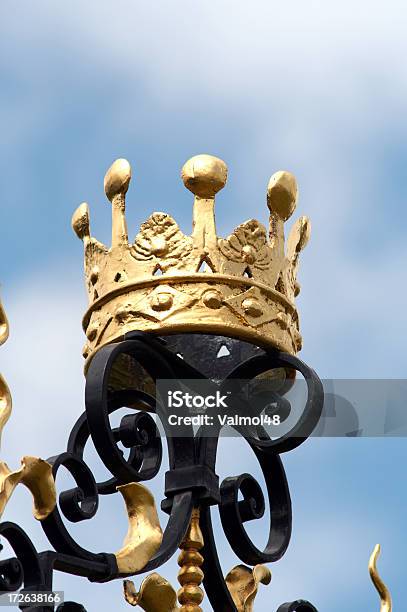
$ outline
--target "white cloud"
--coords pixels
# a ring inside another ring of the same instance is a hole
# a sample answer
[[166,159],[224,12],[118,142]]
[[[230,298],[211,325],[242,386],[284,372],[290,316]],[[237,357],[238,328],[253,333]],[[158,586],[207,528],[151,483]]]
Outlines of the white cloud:
[[[79,97],[88,77],[94,82],[95,70],[98,80],[115,91],[105,91],[105,101],[115,106],[115,122],[123,119],[130,130],[139,105],[148,97],[164,108],[196,110],[196,114],[223,115],[246,120],[260,134],[278,132],[280,121],[295,128],[295,147],[300,133],[307,134],[304,142],[324,137],[326,119],[334,114],[365,126],[380,119],[379,111],[381,103],[400,112],[403,107],[401,96],[406,94],[407,78],[400,59],[407,49],[403,25],[407,14],[404,3],[396,1],[386,3],[361,1],[357,6],[349,0],[339,3],[289,1],[284,4],[259,0],[251,2],[223,0],[217,3],[176,1],[151,3],[143,1],[121,0],[114,3],[108,1],[72,2],[69,6],[41,0],[33,4],[2,6],[6,28],[4,44],[13,46],[13,57],[7,61],[16,78],[24,78],[25,91],[44,104],[46,112],[55,112],[56,108],[46,102],[48,97],[58,98],[59,92],[52,85],[64,79],[77,83],[71,97]],[[331,122],[332,130],[341,127],[335,122]],[[267,128],[267,118],[273,122]]]
[[[299,82],[318,84],[320,91],[332,96],[327,80],[346,95],[346,66],[352,67],[352,72],[374,66],[376,72],[389,72],[389,60],[395,60],[405,44],[403,21],[406,15],[405,3],[391,0],[384,9],[383,3],[362,1],[356,6],[349,0],[339,3],[289,1],[284,4],[259,0],[251,2],[223,0],[215,4],[199,1],[156,2],[153,9],[149,2],[124,0],[113,3],[107,1],[73,2],[66,6],[40,0],[35,6],[13,7],[14,11],[2,9],[9,35],[17,36],[20,44],[44,45],[50,51],[49,43],[54,41],[56,57],[64,46],[97,64],[109,75],[113,70],[130,80],[141,73],[156,91],[174,92],[178,103],[180,86],[190,92],[212,91],[213,98],[238,94],[240,101],[248,94],[258,99],[259,89],[242,88],[244,76],[248,85],[261,83],[279,98],[296,91]],[[402,67],[391,64],[392,76],[404,79]]]

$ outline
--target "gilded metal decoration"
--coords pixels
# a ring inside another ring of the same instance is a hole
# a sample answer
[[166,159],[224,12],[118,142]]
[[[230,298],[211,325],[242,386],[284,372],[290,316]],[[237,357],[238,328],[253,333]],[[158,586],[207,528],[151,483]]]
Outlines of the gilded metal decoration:
[[129,521],[129,529],[123,547],[115,554],[119,572],[125,574],[131,574],[141,570],[158,550],[162,541],[162,532],[158,517],[154,499],[150,491],[143,485],[139,483],[130,483],[117,487],[125,500]]
[[9,325],[7,317],[3,306],[0,299],[0,345],[4,344],[6,341],[9,335]]
[[126,601],[133,606],[138,606],[147,612],[175,612],[180,609],[177,605],[177,596],[176,592],[168,581],[163,578],[158,574],[154,572],[148,576],[142,581],[139,592],[136,591],[133,582],[129,580],[124,580],[124,593]]
[[[134,583],[128,580],[124,580],[124,593],[126,601],[134,606],[139,606],[147,612],[174,612],[178,610],[182,612],[202,612],[200,605],[204,596],[200,585],[204,577],[201,567],[203,563],[203,558],[199,551],[203,548],[204,543],[202,533],[199,526],[199,508],[193,508],[190,525],[184,538],[180,544],[181,551],[178,560],[179,567],[178,580],[181,586],[177,594],[169,582],[155,572],[146,577],[141,584],[140,591],[136,591]],[[181,606],[177,606],[177,597]]]
[[90,231],[88,205],[84,203],[74,213],[72,223],[76,234],[83,240],[85,252],[85,274],[90,305],[82,321],[87,340],[84,350],[87,370],[94,353],[106,344],[123,339],[126,334],[134,330],[168,334],[191,332],[214,333],[249,341],[266,348],[274,347],[294,355],[301,349],[298,314],[293,299],[298,293],[297,273],[299,253],[305,246],[309,238],[310,224],[306,217],[301,217],[290,232],[286,252],[284,245],[284,222],[294,213],[297,197],[296,179],[288,172],[276,172],[270,180],[267,192],[267,202],[270,214],[268,231],[259,221],[251,219],[238,226],[227,239],[217,238],[214,210],[215,194],[225,186],[228,168],[221,159],[207,155],[199,155],[188,160],[182,170],[182,181],[194,195],[192,236],[186,236],[171,216],[162,212],[155,212],[142,225],[133,243],[129,242],[125,214],[125,198],[131,178],[131,167],[125,159],[116,160],[105,176],[105,192],[112,205],[112,239],[110,249],[92,237]]
[[371,579],[380,597],[381,605],[380,612],[392,612],[392,599],[390,593],[388,589],[380,577],[377,568],[377,560],[380,554],[380,546],[381,545],[377,544],[374,549],[369,561],[369,571]]
[[256,565],[253,569],[243,565],[238,565],[231,570],[227,575],[225,580],[232,597],[234,603],[238,612],[253,612],[254,608],[254,602],[260,584],[268,585],[271,580],[271,571],[265,565]]
[[186,535],[180,545],[181,552],[178,558],[178,564],[180,568],[178,575],[178,580],[181,586],[178,592],[178,600],[181,605],[180,612],[202,612],[200,605],[203,599],[203,592],[200,586],[204,577],[201,567],[203,563],[203,557],[199,551],[203,548],[204,544],[203,537],[199,524],[200,508],[194,508],[192,512],[191,522]]
[[33,497],[34,503],[33,515],[38,520],[44,520],[53,510],[56,503],[56,494],[51,465],[47,462],[39,458],[30,456],[24,456],[21,461],[21,469],[12,472],[4,461],[0,461],[0,518],[16,486],[21,483],[29,489]]
[[[16,486],[21,483],[29,489],[33,497],[34,503],[33,513],[35,518],[39,520],[45,519],[54,509],[56,502],[55,484],[52,475],[52,469],[49,463],[37,457],[26,456],[21,459],[21,468],[15,471],[11,470],[5,462],[0,461],[0,519]],[[12,402],[10,390],[4,378],[0,373],[0,439],[5,425],[10,417],[12,409]],[[0,346],[7,340],[9,333],[9,324],[3,306],[0,300]]]
[[[6,382],[2,374],[0,372],[0,442],[3,429],[11,414],[12,408],[12,400],[10,391]],[[0,299],[0,346],[5,343],[9,335],[9,323],[3,306]]]

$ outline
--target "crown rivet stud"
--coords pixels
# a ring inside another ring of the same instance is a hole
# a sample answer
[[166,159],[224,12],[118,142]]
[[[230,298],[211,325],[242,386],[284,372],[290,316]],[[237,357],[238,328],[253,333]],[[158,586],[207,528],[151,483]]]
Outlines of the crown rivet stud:
[[173,297],[170,293],[162,292],[156,292],[151,298],[151,306],[153,310],[158,311],[162,311],[169,310],[173,304]]
[[254,317],[258,317],[262,315],[263,314],[263,310],[261,306],[257,300],[250,298],[245,298],[247,299],[243,300],[242,305],[244,312],[250,316]]

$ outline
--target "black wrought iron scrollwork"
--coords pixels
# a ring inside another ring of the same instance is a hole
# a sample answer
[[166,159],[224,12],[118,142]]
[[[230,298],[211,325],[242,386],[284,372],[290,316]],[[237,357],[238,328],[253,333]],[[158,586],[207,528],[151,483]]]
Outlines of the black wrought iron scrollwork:
[[[8,541],[16,556],[1,562],[0,567],[0,591],[4,593],[17,591],[24,585],[21,593],[33,593],[50,592],[52,588],[52,575],[55,568],[64,571],[74,570],[75,566],[78,571],[70,571],[79,575],[84,575],[85,565],[80,572],[80,566],[75,558],[70,558],[50,551],[43,553],[38,553],[31,540],[21,527],[11,522],[2,522],[0,526],[0,537]],[[74,602],[66,602],[58,606],[57,612],[86,612],[84,607]],[[40,606],[19,606],[27,612],[50,612],[54,610],[54,604]]]
[[[86,378],[86,411],[79,417],[70,434],[66,451],[49,459],[55,478],[61,465],[68,470],[75,482],[75,487],[60,493],[58,506],[41,524],[54,550],[38,554],[25,534],[17,526],[7,523],[0,524],[0,535],[8,539],[17,557],[0,563],[0,589],[4,591],[46,584],[51,589],[52,570],[57,569],[101,582],[132,575],[119,570],[115,554],[89,551],[78,544],[70,534],[64,520],[73,523],[92,519],[97,514],[99,495],[115,494],[119,486],[154,479],[162,464],[162,443],[153,414],[160,416],[153,388],[157,380],[206,379],[208,368],[213,372],[213,363],[201,369],[186,359],[187,351],[181,351],[182,336],[172,337],[167,346],[163,340],[144,333],[131,333],[121,342],[100,348],[92,360]],[[247,345],[245,362],[239,363],[229,358],[227,371],[218,370],[220,375],[210,383],[221,392],[237,379],[252,380],[271,370],[297,371],[304,377],[307,388],[307,401],[299,419],[285,435],[273,440],[260,426],[254,434],[249,428],[236,427],[237,431],[246,441],[258,460],[266,485],[267,500],[253,474],[232,475],[219,484],[216,468],[220,428],[209,434],[204,425],[195,434],[191,426],[172,427],[166,422],[162,423],[168,450],[169,468],[166,473],[165,492],[162,508],[169,516],[160,547],[139,573],[150,572],[166,562],[177,550],[189,525],[193,508],[199,506],[201,510],[201,526],[204,538],[204,587],[215,612],[237,611],[220,566],[212,525],[211,506],[218,506],[224,533],[235,554],[248,565],[278,561],[284,554],[290,541],[292,516],[289,488],[280,455],[296,448],[311,434],[321,415],[323,400],[322,385],[314,371],[295,357],[274,351],[267,352]],[[257,548],[246,532],[245,523],[263,518],[267,502],[269,509],[269,524],[267,540],[263,549]],[[106,481],[98,482],[84,459],[85,446],[93,443],[99,457],[112,476]],[[280,606],[277,612],[311,612],[317,610],[309,602],[298,600]],[[112,382],[118,361],[136,363],[138,368],[129,368],[125,383]],[[111,425],[110,415],[122,408],[130,409],[116,428]],[[80,610],[80,604],[66,603],[59,611]],[[140,378],[140,372],[152,381],[147,391]],[[277,396],[288,415],[287,400]],[[240,356],[242,351],[238,342],[227,339],[230,347],[235,342]],[[127,458],[120,447],[129,449]]]
[[282,605],[278,608],[277,612],[317,612],[317,609],[310,603],[304,600],[298,600],[290,603],[286,603]]

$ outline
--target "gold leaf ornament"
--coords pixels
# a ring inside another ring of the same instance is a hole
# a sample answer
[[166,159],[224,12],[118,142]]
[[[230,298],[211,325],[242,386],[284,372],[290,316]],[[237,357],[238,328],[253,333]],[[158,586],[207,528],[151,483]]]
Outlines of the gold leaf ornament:
[[177,605],[177,596],[176,592],[168,581],[162,577],[157,573],[152,573],[143,580],[140,587],[140,591],[137,592],[133,582],[129,580],[125,580],[123,584],[125,600],[132,606],[139,606],[147,612],[175,612],[179,609]]
[[225,580],[230,593],[238,612],[253,612],[254,608],[254,602],[260,584],[268,585],[271,581],[271,571],[265,565],[256,565],[253,569],[243,565],[236,565],[227,575]]
[[39,458],[30,456],[24,456],[21,461],[21,468],[15,471],[11,471],[5,462],[0,461],[0,517],[1,517],[12,494],[17,485],[21,483],[29,489],[33,497],[34,505],[33,511],[34,517],[38,520],[43,520],[54,510],[56,503],[56,496],[55,483],[53,478],[51,465],[47,462]]
[[182,258],[188,256],[192,250],[192,242],[191,238],[184,235],[175,221],[170,215],[160,212],[155,212],[150,216],[148,220],[141,225],[140,231],[136,237],[130,251],[135,259],[144,260],[155,258],[162,259],[161,264],[162,269],[166,269],[172,260]]
[[[12,407],[12,401],[10,392],[7,384],[0,372],[0,438],[3,429],[10,416]],[[9,334],[9,326],[6,314],[0,299],[0,345],[6,342]]]
[[[0,461],[0,517],[2,516],[6,506],[16,486],[21,483],[29,489],[33,497],[34,503],[33,516],[38,520],[43,520],[52,512],[56,504],[56,493],[51,464],[37,457],[26,456],[21,459],[21,468],[12,472],[5,462]],[[0,373],[0,436],[11,414],[12,406],[12,401],[10,392],[6,382]],[[7,340],[9,333],[9,324],[3,307],[0,300],[0,346]]]
[[[173,612],[180,610],[187,612],[202,612],[200,605],[204,596],[200,585],[203,579],[203,573],[201,569],[203,558],[199,551],[203,546],[203,536],[199,524],[199,508],[193,508],[190,525],[180,545],[180,554],[178,558],[179,569],[178,580],[181,586],[177,593],[168,581],[155,572],[146,577],[141,584],[139,592],[137,591],[133,582],[125,579],[123,586],[125,599],[131,606],[139,606],[147,612]],[[177,604],[177,598],[181,605],[180,609]]]
[[388,589],[382,580],[378,572],[377,567],[377,560],[380,554],[381,550],[380,546],[381,545],[377,544],[374,549],[370,558],[368,567],[370,576],[373,583],[380,597],[381,605],[380,612],[392,612],[392,600],[391,595]]
[[139,483],[130,483],[128,484],[119,486],[118,490],[123,497],[125,502],[128,516],[129,525],[127,534],[122,548],[115,554],[119,571],[122,574],[132,574],[142,569],[158,550],[162,541],[162,531],[159,520],[154,498],[148,488]]
[[263,270],[269,266],[272,258],[272,251],[267,242],[267,236],[265,227],[256,220],[251,219],[238,226],[230,236],[226,239],[219,239],[219,247],[223,255],[232,261],[242,263]]

